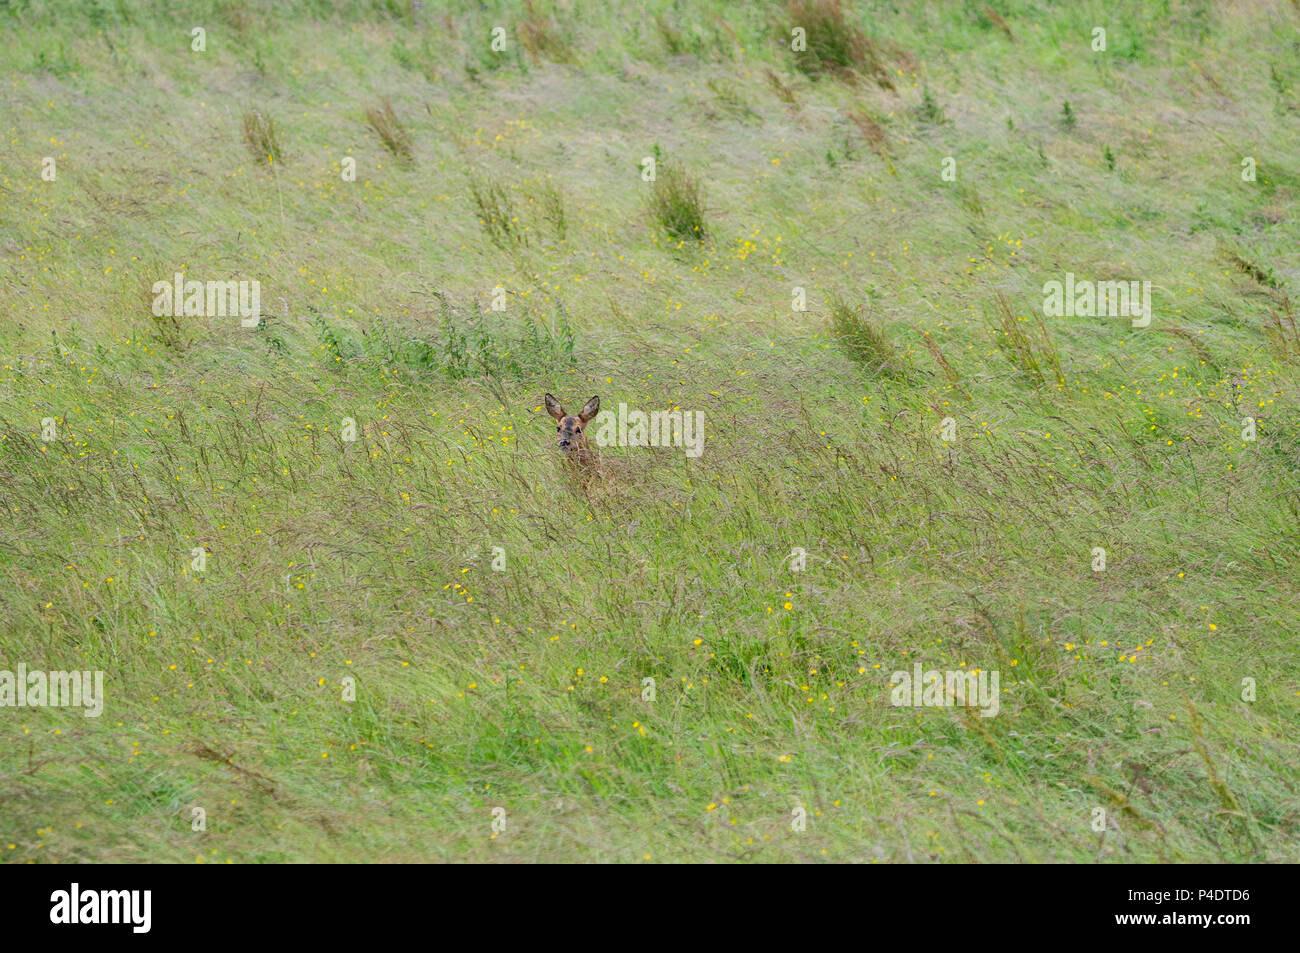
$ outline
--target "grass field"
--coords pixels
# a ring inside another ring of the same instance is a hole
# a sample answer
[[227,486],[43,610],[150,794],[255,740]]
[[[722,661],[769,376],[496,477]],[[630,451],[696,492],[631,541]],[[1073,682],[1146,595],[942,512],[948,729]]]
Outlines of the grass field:
[[[1300,343],[1293,292],[1300,280],[1300,3],[996,1],[933,4],[762,2],[201,2],[0,0],[0,669],[103,671],[103,715],[68,707],[0,707],[0,855],[6,863],[383,861],[1292,862],[1300,861]],[[602,475],[585,487],[558,454],[546,391],[573,412],[594,394],[606,410],[702,412],[704,448],[604,447]],[[891,705],[891,676],[923,668],[1000,674],[999,711]],[[1076,279],[1150,282],[1152,320],[1046,314],[1044,284]],[[260,282],[261,318],[157,315],[155,284],[195,280]]]

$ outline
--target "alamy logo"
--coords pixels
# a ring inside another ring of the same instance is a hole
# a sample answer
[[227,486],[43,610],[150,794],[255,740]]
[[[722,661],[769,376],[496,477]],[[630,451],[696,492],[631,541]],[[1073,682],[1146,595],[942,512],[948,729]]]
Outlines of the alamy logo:
[[52,907],[49,920],[54,924],[131,924],[135,933],[148,933],[151,928],[151,890],[93,890],[81,891],[78,883],[73,882],[69,891],[59,890],[51,894]]
[[594,421],[596,425],[595,440],[599,447],[619,446],[682,447],[686,456],[694,458],[701,455],[704,442],[704,416],[702,411],[654,411],[648,414],[639,410],[629,411],[626,403],[620,403],[617,415],[608,411],[600,413]]
[[58,671],[48,672],[37,670],[28,671],[25,665],[20,663],[15,672],[0,669],[0,707],[85,707],[84,717],[99,717],[103,710],[103,671]]
[[929,707],[980,707],[980,717],[995,717],[1000,709],[999,691],[1001,674],[997,671],[977,670],[952,671],[924,670],[919,662],[914,664],[912,673],[897,671],[891,676],[891,704],[898,706]]
[[256,280],[202,281],[185,279],[183,273],[177,272],[172,282],[161,280],[154,283],[151,290],[154,296],[152,311],[155,316],[190,317],[222,317],[240,315],[242,327],[252,328],[260,324],[260,282]]
[[1072,272],[1066,272],[1065,282],[1050,280],[1043,285],[1044,301],[1043,305],[1044,315],[1052,317],[1132,317],[1132,327],[1141,328],[1150,325],[1152,312],[1151,297],[1151,283],[1147,281],[1105,281],[1077,280]]

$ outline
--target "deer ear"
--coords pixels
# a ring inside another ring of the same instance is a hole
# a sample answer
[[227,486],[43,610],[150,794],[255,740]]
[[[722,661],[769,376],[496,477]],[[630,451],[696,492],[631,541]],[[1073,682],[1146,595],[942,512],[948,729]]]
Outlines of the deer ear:
[[548,392],[545,396],[545,405],[548,412],[557,420],[562,420],[565,415],[562,407],[558,400]]
[[585,424],[595,417],[599,413],[600,405],[600,400],[598,396],[593,396],[584,406],[579,415],[580,420]]

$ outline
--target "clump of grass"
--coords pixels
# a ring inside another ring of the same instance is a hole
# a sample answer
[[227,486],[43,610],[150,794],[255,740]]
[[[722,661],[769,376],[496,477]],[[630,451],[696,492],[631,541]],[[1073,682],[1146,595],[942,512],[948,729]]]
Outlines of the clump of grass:
[[1064,128],[1069,129],[1073,128],[1077,122],[1077,117],[1069,101],[1064,101],[1062,106],[1060,118],[1060,123]]
[[409,328],[390,318],[375,316],[368,327],[362,330],[362,347],[366,355],[377,359],[389,368],[401,367],[409,371],[436,371],[442,369],[437,339],[433,335]]
[[284,155],[275,121],[259,110],[249,110],[244,113],[242,119],[243,139],[253,157],[258,161],[269,165],[283,164]]
[[154,294],[152,287],[155,275],[165,273],[164,269],[157,266],[142,271],[139,281],[139,292],[145,303],[145,312],[151,318],[153,338],[165,348],[177,351],[184,351],[188,344],[185,325],[177,314],[181,310],[179,306],[173,308],[171,314],[156,315],[153,311]]
[[575,364],[576,338],[561,304],[549,315],[532,309],[516,320],[492,314],[490,323],[483,313],[457,306],[443,292],[434,292],[442,314],[441,326],[431,332],[424,321],[414,325],[391,317],[374,316],[358,337],[347,329],[333,326],[311,305],[313,330],[327,358],[326,367],[339,372],[368,366],[402,370],[416,375],[440,374],[452,380],[517,381],[564,371]]
[[504,250],[528,245],[527,237],[522,228],[511,196],[502,185],[489,177],[471,176],[470,185],[471,195],[478,213],[480,222],[492,242]]
[[525,314],[517,328],[495,324],[489,329],[481,313],[469,319],[446,314],[442,329],[443,339],[440,369],[451,380],[478,378],[494,381],[518,381],[559,372],[575,365],[575,336],[562,309],[548,321],[538,314]]
[[1277,99],[1275,103],[1275,114],[1282,115],[1295,108],[1291,100],[1291,83],[1288,77],[1280,73],[1276,65],[1270,65],[1270,84],[1277,95]]
[[562,241],[567,237],[567,220],[564,195],[562,190],[552,181],[548,179],[541,186],[537,200],[542,215],[550,225],[556,238]]
[[406,162],[412,161],[413,155],[411,138],[407,129],[398,118],[389,99],[385,97],[379,104],[367,107],[364,111],[366,122],[379,137],[386,149],[394,156]]
[[689,52],[689,45],[685,35],[672,24],[668,20],[664,14],[660,13],[655,20],[656,29],[669,55],[677,56]]
[[1040,317],[1036,320],[1041,339],[1035,342],[1026,329],[1026,323],[1018,320],[1005,296],[998,292],[996,300],[996,309],[999,321],[996,331],[998,347],[1011,363],[1024,372],[1036,387],[1043,387],[1050,377],[1063,386],[1065,380],[1057,351]]
[[1271,311],[1265,331],[1275,349],[1284,360],[1295,361],[1300,360],[1300,330],[1294,317]]
[[1289,296],[1280,292],[1281,308],[1270,312],[1268,320],[1263,330],[1270,343],[1283,360],[1300,360],[1300,333]]
[[1116,167],[1116,158],[1113,153],[1108,144],[1106,144],[1103,149],[1102,159],[1109,172],[1114,172]]
[[765,77],[769,85],[781,101],[792,105],[797,104],[796,96],[792,88],[782,80],[780,76],[769,67],[765,69]]
[[905,362],[888,339],[883,329],[872,313],[860,306],[853,308],[842,297],[836,296],[831,299],[831,330],[844,353],[870,375],[898,378],[907,378],[909,369]]
[[1217,376],[1221,375],[1221,371],[1210,350],[1197,335],[1185,328],[1177,327],[1165,327],[1156,329],[1161,332],[1171,334],[1186,344],[1193,350],[1201,364],[1207,366]]
[[517,28],[521,44],[535,62],[539,63],[544,59],[557,63],[572,63],[575,59],[573,48],[563,30],[557,26],[553,18],[543,13],[536,8],[532,0],[527,0],[523,16],[519,22]]
[[973,185],[964,183],[959,186],[958,193],[958,199],[962,207],[971,217],[983,222],[985,218],[985,209],[977,188]]
[[1281,287],[1280,281],[1268,266],[1260,266],[1234,251],[1229,250],[1224,253],[1225,258],[1240,271],[1261,285],[1276,290]]
[[833,74],[848,76],[856,73],[872,77],[882,88],[893,90],[895,86],[885,63],[882,49],[858,27],[847,20],[840,0],[787,0],[787,23],[781,24],[781,35],[788,44],[792,27],[802,27],[806,32],[807,49],[794,53],[796,67],[814,78]]
[[668,233],[679,240],[703,242],[707,236],[703,195],[699,182],[684,166],[676,162],[665,162],[659,165],[650,198],[650,207],[654,220]]
[[953,388],[965,398],[969,400],[969,395],[960,385],[960,374],[951,364],[943,353],[939,344],[933,335],[926,331],[919,329],[923,342],[941,372]]
[[890,141],[884,129],[863,110],[855,110],[848,113],[848,117],[857,127],[870,148],[883,160],[889,161]]
[[1008,39],[1014,41],[1014,36],[1007,21],[988,5],[984,5],[982,11],[988,22],[1003,32]]
[[60,44],[56,52],[51,53],[41,49],[30,66],[33,71],[47,72],[55,76],[62,77],[74,75],[81,67],[74,57],[70,57],[64,46]]
[[357,348],[354,342],[342,331],[331,326],[323,315],[310,305],[307,309],[313,313],[312,324],[321,348],[326,352],[327,360],[325,366],[331,369],[338,370],[340,366],[356,356]]
[[714,102],[721,107],[721,111],[725,112],[742,121],[762,122],[762,117],[749,106],[734,87],[726,82],[716,79],[709,79],[706,84],[716,97]]
[[948,123],[949,121],[943,108],[933,96],[926,86],[923,90],[922,99],[916,110],[916,114],[919,121],[927,125],[942,125]]

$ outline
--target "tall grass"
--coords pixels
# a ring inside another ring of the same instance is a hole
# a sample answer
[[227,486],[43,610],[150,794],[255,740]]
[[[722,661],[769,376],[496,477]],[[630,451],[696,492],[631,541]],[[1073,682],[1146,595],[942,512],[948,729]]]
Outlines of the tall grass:
[[366,107],[364,114],[367,123],[376,134],[389,153],[400,159],[409,163],[413,158],[413,149],[410,133],[397,116],[389,100],[385,98],[377,104]]
[[650,195],[650,211],[655,222],[671,236],[681,241],[705,242],[708,234],[706,223],[703,190],[697,178],[680,162],[669,160],[658,164],[655,178]]
[[908,376],[908,366],[888,339],[878,319],[861,305],[854,307],[839,295],[830,300],[830,329],[842,351],[854,362],[870,375],[902,378]]
[[860,74],[873,80],[883,89],[894,90],[895,84],[886,60],[885,50],[846,16],[841,0],[788,0],[784,17],[778,26],[779,34],[788,45],[792,26],[806,30],[806,50],[794,53],[794,63],[798,69],[812,77],[835,75],[850,77]]
[[528,245],[528,236],[520,220],[513,196],[503,184],[486,174],[471,174],[469,185],[470,194],[481,224],[491,242],[501,249],[521,247]]
[[521,43],[535,62],[540,63],[543,59],[558,63],[571,63],[574,59],[575,55],[565,29],[558,25],[553,17],[542,12],[533,0],[525,0],[523,15],[518,22],[517,31]]
[[[1060,384],[1066,383],[1059,355],[1041,318],[1035,318],[1032,326],[1028,321],[1019,319],[1005,295],[1000,292],[995,296],[994,311],[997,318],[997,328],[996,339],[998,347],[1010,362],[1028,377],[1035,387],[1042,387],[1050,381]],[[1032,333],[1031,329],[1036,329],[1036,334]]]
[[244,113],[242,119],[242,130],[243,140],[249,151],[256,161],[269,165],[283,164],[284,154],[276,122],[260,110],[249,110]]
[[[276,3],[266,16],[218,11],[201,57],[174,30],[212,13],[190,3],[59,4],[0,4],[7,129],[0,192],[0,668],[103,670],[107,708],[98,720],[67,708],[0,708],[0,858],[9,863],[387,861],[1222,863],[1300,861],[1299,719],[1300,338],[1290,288],[1298,269],[1293,97],[1275,40],[1295,31],[1290,6],[1181,5],[1093,55],[1087,9],[1000,3],[956,5],[842,4],[842,26],[871,40],[896,89],[882,89],[868,55],[826,53],[826,69],[800,67],[787,7],[675,0],[533,7],[574,53],[561,67],[544,39],[524,47],[515,10],[453,5]],[[565,479],[543,393],[620,410],[703,412],[702,455],[673,447],[602,446],[618,475],[586,493]],[[1062,275],[1151,279],[1154,321],[1044,317],[1038,289]],[[261,280],[263,320],[151,314],[152,286],[179,271],[198,280],[242,274]],[[891,704],[890,680],[916,663],[937,670],[1001,672],[1000,714]],[[337,166],[371,135],[359,117],[383,89],[411,130],[421,174],[386,159],[348,182]],[[293,173],[247,174],[276,148],[237,139],[241,88],[275,118]],[[661,222],[638,160],[655,141],[695,185]],[[915,110],[927,88],[949,122],[927,126]],[[1258,181],[1240,179],[1239,158],[1259,152]],[[57,180],[36,178],[45,156],[58,160]],[[488,47],[499,19],[507,49]]]
[[536,200],[540,205],[542,217],[550,226],[555,238],[562,241],[566,239],[568,232],[568,219],[565,196],[563,191],[554,181],[546,180],[541,186]]

